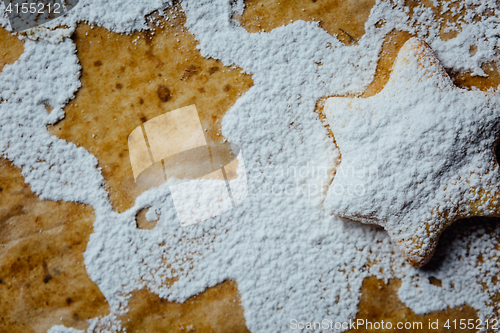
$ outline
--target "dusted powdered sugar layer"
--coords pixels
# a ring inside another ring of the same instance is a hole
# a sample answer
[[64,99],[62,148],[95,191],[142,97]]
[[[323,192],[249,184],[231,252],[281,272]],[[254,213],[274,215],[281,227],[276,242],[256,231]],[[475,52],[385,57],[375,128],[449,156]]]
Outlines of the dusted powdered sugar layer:
[[327,202],[335,214],[363,222],[381,225],[387,230],[407,261],[414,266],[421,266],[429,260],[433,253],[441,232],[456,219],[474,216],[498,215],[500,174],[495,156],[495,147],[500,129],[500,94],[459,89],[453,84],[429,46],[420,39],[412,38],[400,50],[389,81],[381,92],[369,98],[329,98],[325,105],[325,112],[342,156],[342,161],[328,193]]
[[[243,1],[211,0],[184,0],[181,4],[187,16],[187,29],[196,36],[203,56],[219,59],[226,65],[236,65],[253,75],[254,86],[237,101],[223,119],[222,135],[242,148],[248,177],[249,195],[240,205],[218,217],[186,228],[180,227],[168,188],[151,189],[137,199],[134,207],[120,215],[111,209],[96,158],[86,150],[49,135],[45,127],[64,116],[63,108],[80,87],[78,59],[68,31],[50,30],[63,24],[73,30],[79,20],[124,33],[145,28],[145,14],[165,6],[170,2],[81,0],[68,16],[59,18],[46,24],[50,31],[32,32],[38,41],[25,40],[24,53],[15,64],[4,66],[0,78],[0,153],[21,168],[26,181],[41,198],[82,202],[94,206],[96,219],[85,256],[85,263],[90,278],[98,285],[111,307],[111,316],[93,319],[89,333],[96,328],[115,333],[121,325],[116,316],[126,311],[130,293],[144,287],[171,301],[183,301],[229,278],[237,281],[247,325],[252,332],[286,331],[292,318],[302,321],[320,321],[325,318],[344,322],[355,317],[363,279],[371,274],[384,279],[401,278],[400,299],[418,314],[469,304],[477,309],[480,319],[498,317],[491,299],[500,289],[494,282],[500,270],[497,264],[500,229],[486,230],[482,224],[456,230],[462,237],[449,239],[437,255],[443,259],[434,271],[414,269],[405,263],[384,231],[332,217],[323,205],[325,194],[318,189],[329,182],[339,160],[338,152],[314,111],[318,98],[362,92],[373,78],[384,36],[394,29],[409,31],[426,39],[446,68],[482,74],[481,63],[494,60],[500,29],[498,15],[483,17],[481,13],[497,13],[496,1],[468,1],[461,4],[467,16],[460,26],[447,25],[445,29],[458,30],[458,36],[448,41],[440,40],[438,20],[422,5],[414,6],[412,18],[403,1],[377,1],[365,26],[366,34],[352,47],[345,46],[314,23],[295,22],[266,33],[250,34],[232,19],[234,13],[242,13]],[[134,215],[144,207],[151,207],[147,218],[161,217],[154,230],[137,229]],[[441,280],[441,288],[428,283],[431,276]],[[73,332],[57,325],[50,332]],[[45,110],[45,102],[55,108],[49,115]],[[1,16],[0,23],[8,27],[6,16]],[[476,54],[469,53],[472,44],[476,47]],[[172,285],[165,282],[172,278],[178,279]],[[440,4],[442,12],[451,11]]]

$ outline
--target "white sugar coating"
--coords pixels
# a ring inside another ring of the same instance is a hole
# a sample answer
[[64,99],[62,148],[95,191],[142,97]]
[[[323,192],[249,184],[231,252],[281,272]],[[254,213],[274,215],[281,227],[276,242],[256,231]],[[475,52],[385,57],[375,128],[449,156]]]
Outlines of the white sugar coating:
[[328,193],[327,204],[335,214],[362,222],[373,223],[383,226],[408,260],[416,265],[422,265],[429,259],[433,252],[440,234],[448,225],[459,217],[470,216],[471,206],[480,196],[483,200],[474,214],[482,216],[498,212],[498,204],[493,203],[500,181],[500,175],[495,156],[495,145],[500,128],[500,94],[465,90],[457,88],[446,73],[430,48],[418,38],[412,38],[400,49],[389,80],[381,92],[369,98],[350,98],[334,97],[327,100],[324,111],[342,155],[342,161]]
[[[136,30],[147,28],[145,16],[153,11],[172,4],[172,0],[155,0],[145,1],[123,0],[117,1],[95,0],[80,0],[77,5],[66,14],[43,24],[42,26],[53,28],[63,26],[75,28],[77,22],[85,21],[92,25],[98,25],[117,32],[130,33]],[[0,25],[5,26],[8,21],[3,1],[0,5],[0,10],[3,15],[0,15]],[[11,24],[8,24],[9,29]]]
[[[415,269],[406,264],[384,230],[331,217],[323,204],[332,175],[339,161],[339,154],[314,110],[320,97],[362,92],[373,78],[383,37],[394,28],[413,32],[428,41],[446,68],[481,73],[480,64],[496,59],[491,51],[498,40],[497,18],[464,22],[457,37],[448,41],[440,40],[434,17],[424,10],[410,20],[402,2],[377,1],[365,26],[366,33],[355,46],[345,46],[314,23],[299,21],[266,33],[250,34],[231,19],[233,11],[243,12],[244,4],[238,0],[233,8],[227,0],[184,1],[180,3],[187,16],[187,28],[197,38],[202,55],[219,59],[226,65],[234,65],[253,75],[254,86],[237,101],[224,117],[221,134],[241,147],[247,172],[249,194],[241,204],[218,217],[184,228],[180,227],[168,188],[150,189],[138,198],[133,208],[119,215],[112,210],[96,158],[84,149],[49,135],[45,125],[64,117],[63,107],[79,89],[79,67],[74,44],[68,37],[56,43],[42,36],[38,41],[26,40],[24,54],[13,64],[5,66],[0,77],[0,153],[21,168],[25,180],[42,199],[75,201],[93,205],[96,218],[85,255],[85,265],[90,278],[96,283],[110,304],[112,315],[93,320],[88,331],[118,331],[121,322],[114,316],[125,312],[131,292],[145,287],[170,301],[183,301],[227,279],[234,279],[238,285],[247,326],[253,332],[285,331],[291,320],[320,321],[324,318],[343,322],[356,316],[363,278],[373,275],[386,279],[396,277],[402,280],[399,298],[418,314],[468,304],[477,309],[481,319],[497,317],[491,298],[500,290],[493,282],[500,270],[497,264],[499,228],[474,225],[456,229],[437,251],[438,265],[434,270]],[[80,20],[122,32],[145,28],[144,15],[167,4],[162,2],[124,1],[82,1],[68,15],[45,24],[51,28],[63,23],[72,30]],[[135,214],[147,206],[161,217],[153,230],[136,229]],[[442,287],[430,285],[430,276],[442,280]],[[57,325],[50,332],[73,332]],[[52,105],[54,109],[48,116],[44,103]],[[475,2],[469,1],[465,12],[473,10]],[[495,2],[483,5],[496,12]],[[474,56],[469,53],[470,45],[477,47]]]

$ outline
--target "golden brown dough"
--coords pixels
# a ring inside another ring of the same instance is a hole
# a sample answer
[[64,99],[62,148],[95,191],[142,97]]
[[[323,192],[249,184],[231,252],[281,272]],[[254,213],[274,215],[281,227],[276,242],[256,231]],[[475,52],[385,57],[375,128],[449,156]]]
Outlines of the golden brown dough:
[[86,248],[94,220],[93,208],[84,205],[64,202],[42,201],[30,190],[30,186],[25,183],[20,171],[7,160],[0,158],[0,332],[18,333],[36,332],[42,333],[54,325],[64,325],[84,330],[89,326],[86,320],[109,314],[108,304],[97,286],[88,277],[83,260],[83,254]]
[[[193,47],[196,43],[186,30],[182,28],[183,14],[179,13],[179,19],[173,27],[160,33],[169,35],[167,39],[159,36],[160,30],[154,36],[144,33],[137,33],[132,36],[120,35],[98,27],[91,28],[81,23],[73,37],[82,67],[81,87],[76,99],[66,106],[67,119],[50,128],[51,133],[89,149],[99,158],[114,208],[121,212],[130,207],[140,191],[135,188],[126,150],[126,139],[118,150],[112,140],[117,140],[116,126],[110,127],[116,114],[124,114],[128,117],[141,112],[146,116],[153,116],[165,112],[160,102],[169,99],[173,94],[155,84],[148,86],[143,82],[151,79],[156,80],[159,71],[155,66],[174,58],[153,52],[156,44],[173,42],[172,33],[179,33],[179,43],[184,49],[182,55],[194,61],[199,61],[203,64],[201,73],[196,67],[178,65],[174,74],[184,78],[181,84],[187,83],[183,93],[188,95],[187,105],[189,100],[195,100],[197,106],[206,105],[207,114],[213,121],[216,129],[223,114],[252,83],[250,77],[241,74],[241,82],[233,82],[240,74],[238,70],[226,70],[216,61],[203,59]],[[331,34],[338,34],[339,39],[348,46],[354,42],[338,28],[358,40],[364,33],[364,23],[375,1],[363,1],[363,6],[357,6],[360,1],[314,1],[254,0],[246,2],[246,10],[241,19],[245,28],[253,32],[263,29],[268,31],[292,20],[304,19],[308,20],[319,19],[323,28]],[[236,332],[242,331],[243,309],[238,306],[223,306],[224,311],[208,325],[204,317],[197,312],[202,308],[218,307],[212,299],[235,300],[238,305],[239,295],[234,282],[227,282],[209,289],[196,297],[200,307],[191,306],[190,299],[183,304],[171,304],[181,315],[168,317],[168,325],[156,320],[164,315],[169,302],[160,300],[145,290],[133,294],[130,314],[122,319],[129,332],[143,332],[148,328],[150,333],[153,328],[181,332],[187,316],[189,323],[213,332],[234,332],[223,321],[238,322]],[[387,285],[374,278],[368,278],[363,283],[358,318],[393,320],[400,318],[425,321],[429,318],[448,319],[453,314],[457,318],[477,318],[473,310],[467,307],[432,313],[427,316],[410,315],[411,311],[398,301],[396,292],[400,285],[394,280]],[[396,31],[387,36],[382,50],[375,80],[365,93],[364,97],[374,94],[383,88],[398,50],[410,36],[403,32]],[[451,74],[458,86],[464,87],[472,85],[481,88],[496,87],[500,82],[497,71],[488,72],[488,78],[470,76],[465,73]],[[17,53],[8,63],[13,62],[22,52],[22,42],[1,28],[0,55],[9,52],[15,48]],[[18,298],[4,299],[1,293],[0,303],[9,307],[24,306],[28,309],[34,305]],[[24,326],[7,326],[3,322],[0,326],[0,332],[31,332]],[[127,63],[115,58],[117,48],[122,50],[130,49]],[[88,235],[82,233],[74,239],[85,249]],[[1,162],[0,175],[14,169],[9,163]],[[89,305],[88,311],[98,315],[102,305]],[[117,80],[119,76],[127,79],[134,89],[125,89],[124,83]],[[295,4],[281,13],[276,5],[280,2],[284,7],[291,2]],[[49,304],[58,299],[58,293],[47,294]],[[69,327],[83,328],[68,321],[57,322],[58,317],[54,324],[61,323]],[[68,204],[76,211],[89,212],[80,205]],[[29,279],[29,271],[19,272],[18,279]],[[213,102],[200,97],[215,95],[219,98]],[[131,42],[136,36],[143,36],[137,46]],[[46,258],[57,262],[58,258],[55,254],[48,254]],[[0,196],[12,197],[16,194],[4,191]],[[97,130],[108,133],[103,141]],[[73,285],[73,281],[68,277],[64,284]],[[120,73],[123,64],[127,77]],[[79,298],[84,297],[84,293],[75,291]],[[223,103],[221,108],[215,107],[215,102]],[[20,203],[30,202],[24,196]],[[44,251],[37,250],[40,256],[45,256]],[[360,12],[345,11],[347,7]],[[42,323],[40,327],[48,327],[52,325]],[[18,180],[22,181],[20,174],[16,171]],[[64,301],[60,307],[67,309]],[[90,138],[95,132],[97,139]],[[45,201],[41,204],[55,204]],[[411,1],[416,5],[421,1]],[[135,68],[136,72],[126,72]],[[122,125],[129,126],[125,121]]]

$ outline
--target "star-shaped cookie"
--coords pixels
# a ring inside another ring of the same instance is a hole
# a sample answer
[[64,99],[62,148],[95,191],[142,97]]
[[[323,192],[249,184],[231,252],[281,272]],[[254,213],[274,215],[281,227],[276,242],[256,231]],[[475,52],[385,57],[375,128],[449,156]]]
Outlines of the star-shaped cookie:
[[325,113],[341,154],[341,162],[327,196],[326,202],[333,214],[353,220],[383,226],[397,246],[407,262],[418,268],[428,262],[434,252],[439,236],[445,228],[458,219],[474,216],[500,216],[499,167],[495,155],[495,148],[499,138],[500,124],[500,95],[492,92],[468,91],[455,86],[428,45],[420,39],[412,38],[403,46],[398,55],[389,81],[381,92],[369,98],[329,98],[325,105]]

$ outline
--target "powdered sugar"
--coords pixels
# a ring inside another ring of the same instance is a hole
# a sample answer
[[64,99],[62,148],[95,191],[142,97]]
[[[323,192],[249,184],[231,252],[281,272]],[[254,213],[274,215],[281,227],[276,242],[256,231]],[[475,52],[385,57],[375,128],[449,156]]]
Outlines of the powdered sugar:
[[[43,24],[43,26],[53,28],[64,26],[74,29],[78,21],[85,21],[90,24],[103,26],[107,28],[118,32],[129,33],[135,30],[143,29],[147,28],[145,16],[155,10],[172,4],[171,0],[138,1],[128,0],[111,2],[103,0],[80,0],[77,5],[66,14]],[[2,2],[0,8],[3,14],[5,6]],[[2,22],[7,22],[6,14]]]
[[[363,278],[372,275],[385,279],[396,277],[403,279],[399,297],[418,314],[468,303],[478,310],[480,318],[496,316],[490,299],[498,290],[491,280],[499,271],[495,262],[484,254],[497,246],[498,229],[486,232],[480,227],[472,227],[472,235],[449,241],[444,262],[436,272],[421,271],[405,264],[386,233],[375,228],[332,218],[321,203],[326,199],[323,191],[308,190],[329,182],[339,160],[339,154],[314,111],[316,101],[323,96],[362,92],[373,78],[383,37],[394,28],[411,31],[427,39],[446,68],[480,72],[480,62],[494,60],[490,50],[497,39],[496,18],[462,24],[462,30],[456,38],[444,42],[434,32],[437,28],[429,12],[421,12],[410,21],[402,2],[377,2],[366,24],[366,34],[355,46],[347,47],[313,23],[299,21],[266,33],[250,34],[231,19],[233,11],[243,11],[243,2],[239,1],[232,8],[228,0],[186,1],[181,4],[187,15],[187,26],[197,39],[203,56],[218,58],[226,65],[237,65],[253,75],[254,86],[236,102],[223,120],[222,135],[242,148],[248,177],[249,195],[240,205],[216,218],[184,228],[180,227],[167,187],[149,190],[138,198],[134,207],[121,214],[112,211],[95,157],[83,149],[49,135],[44,127],[63,116],[62,108],[78,89],[79,66],[72,41],[66,38],[55,44],[45,40],[25,40],[25,52],[15,64],[5,66],[0,76],[0,127],[0,152],[22,169],[26,181],[41,198],[84,202],[94,207],[96,219],[85,256],[85,263],[90,278],[97,284],[111,306],[112,315],[93,322],[97,330],[115,331],[120,327],[116,315],[126,311],[129,292],[146,287],[164,298],[181,301],[227,279],[237,280],[248,328],[253,332],[273,332],[285,330],[291,319],[310,321],[326,318],[344,321],[355,316]],[[130,1],[81,1],[68,15],[50,22],[47,26],[65,25],[73,29],[77,21],[84,20],[122,33],[145,28],[144,15],[169,3]],[[154,230],[139,230],[135,224],[135,214],[145,206],[159,214],[161,218]],[[321,169],[327,172],[298,172],[293,178],[274,170],[288,167]],[[430,274],[442,280],[444,285],[438,290],[427,281]],[[300,190],[272,192],[273,186]],[[47,115],[43,103],[51,104],[55,109]],[[474,56],[467,51],[472,43],[478,48]],[[55,326],[51,332],[71,331]],[[386,21],[380,28],[375,25],[381,20]],[[483,253],[484,263],[477,259]]]
[[[407,260],[418,267],[425,264],[433,253],[439,236],[444,228],[460,217],[495,214],[498,201],[496,194],[500,176],[495,156],[495,144],[500,127],[500,94],[464,90],[456,88],[429,47],[419,39],[413,38],[405,44],[398,55],[389,81],[381,92],[369,98],[329,98],[325,106],[325,112],[342,154],[342,163],[329,191],[328,203],[336,214],[364,222],[379,224],[387,230]],[[376,175],[361,176],[348,172],[349,168],[356,170],[364,168],[375,168]],[[472,206],[481,196],[483,200],[472,213]]]

